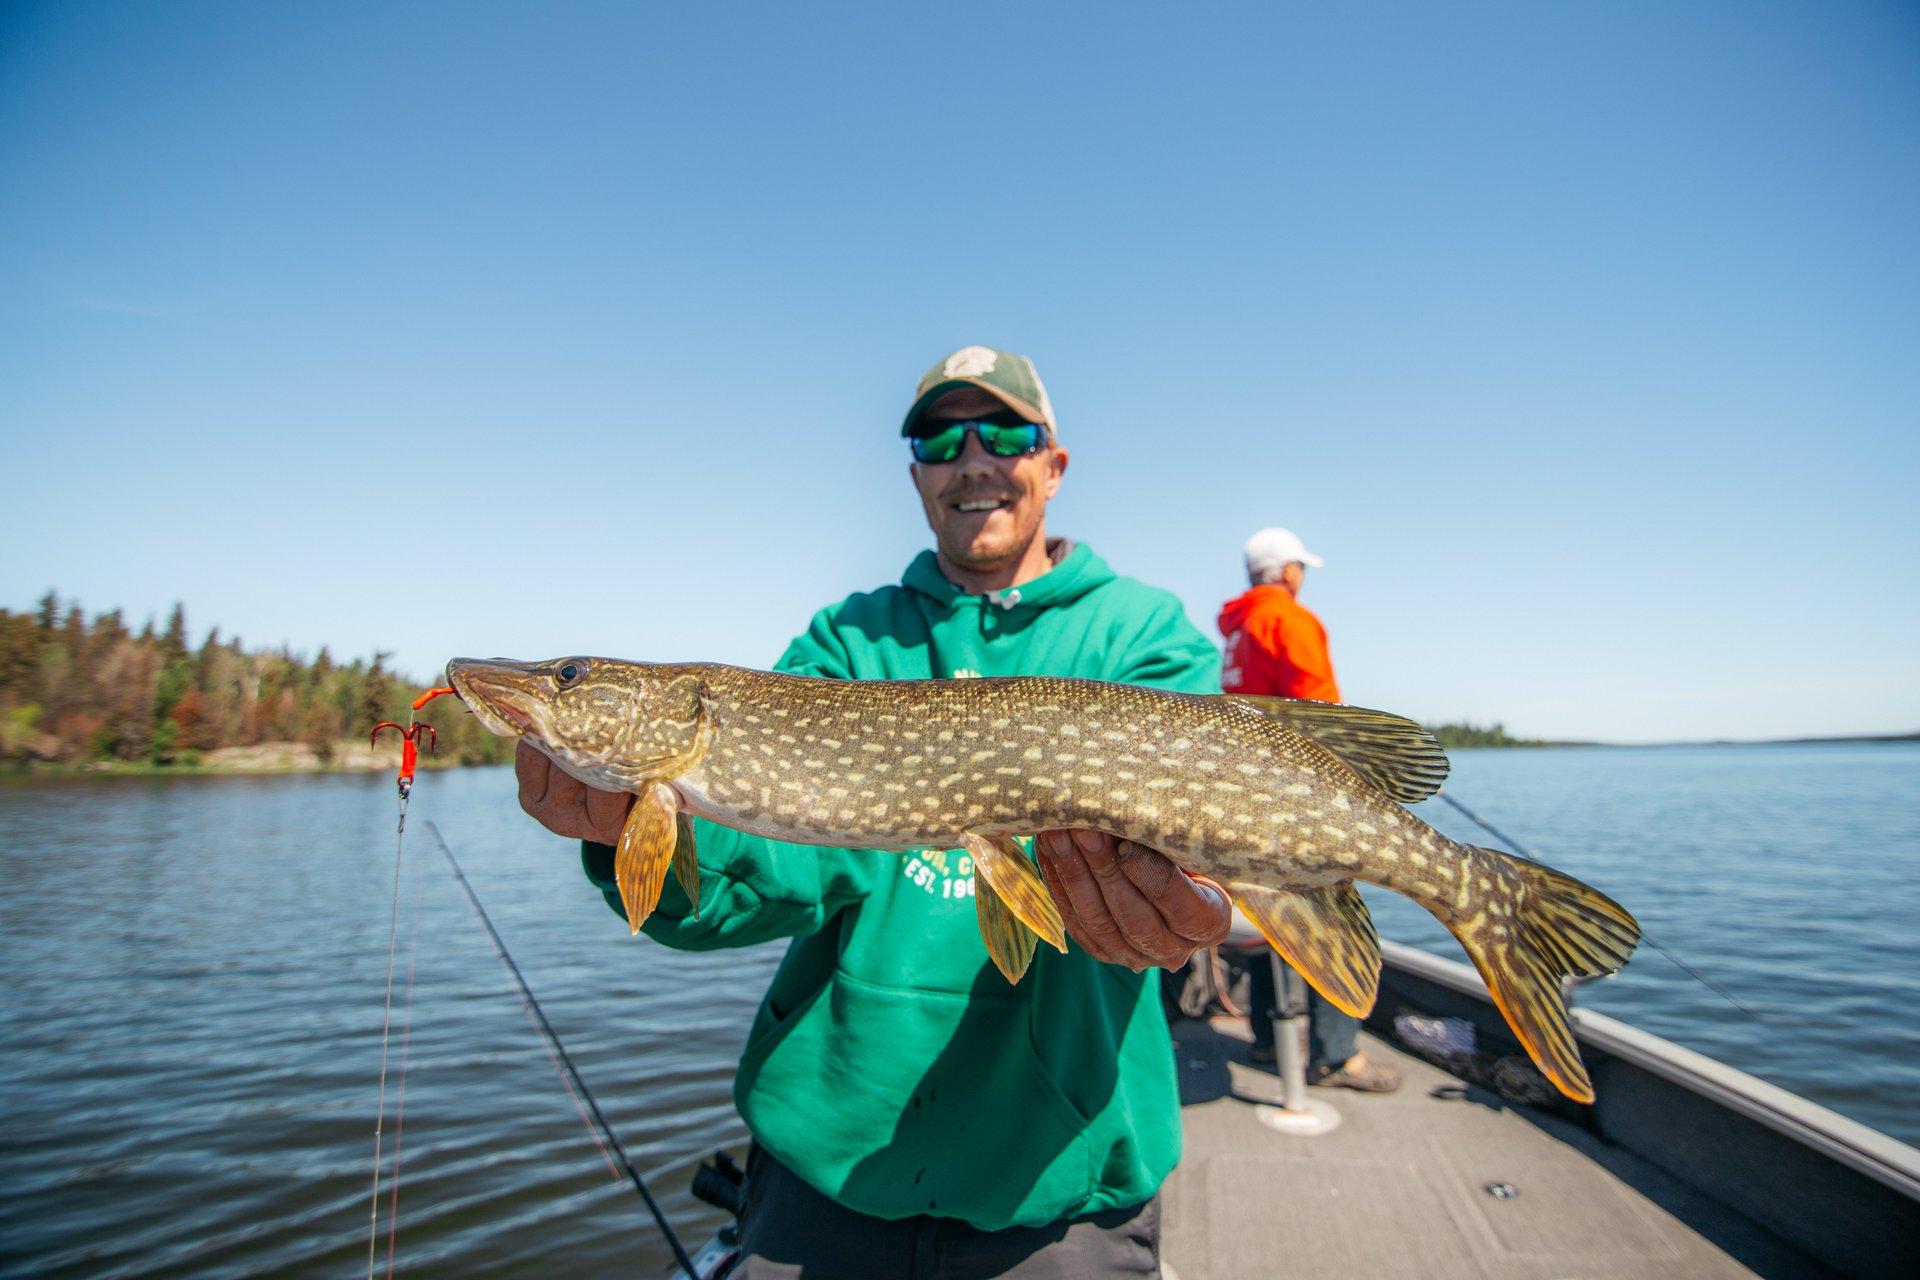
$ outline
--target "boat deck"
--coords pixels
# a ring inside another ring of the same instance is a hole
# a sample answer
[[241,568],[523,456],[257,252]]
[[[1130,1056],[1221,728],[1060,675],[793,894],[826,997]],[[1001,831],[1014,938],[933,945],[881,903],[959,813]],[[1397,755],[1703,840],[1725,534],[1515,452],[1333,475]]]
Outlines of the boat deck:
[[[1163,1254],[1168,1280],[1232,1280],[1251,1276],[1420,1277],[1424,1280],[1719,1277],[1800,1277],[1832,1274],[1745,1217],[1566,1120],[1513,1104],[1363,1033],[1362,1046],[1371,1057],[1399,1065],[1406,1081],[1393,1095],[1364,1095],[1344,1090],[1313,1090],[1341,1112],[1339,1128],[1318,1138],[1282,1135],[1257,1121],[1256,1104],[1279,1101],[1279,1080],[1248,1061],[1249,1037],[1243,1020],[1219,1019],[1175,1023],[1185,1122],[1185,1158],[1165,1187]],[[1519,1193],[1501,1200],[1485,1188],[1506,1183]]]

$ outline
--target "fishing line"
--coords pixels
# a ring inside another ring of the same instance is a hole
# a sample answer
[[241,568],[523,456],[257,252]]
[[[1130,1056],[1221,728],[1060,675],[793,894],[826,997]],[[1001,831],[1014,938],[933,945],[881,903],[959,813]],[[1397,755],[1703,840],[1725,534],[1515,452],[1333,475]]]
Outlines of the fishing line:
[[491,939],[497,955],[518,986],[525,1007],[535,1019],[560,1064],[590,1111],[593,1118],[659,1227],[678,1263],[690,1277],[698,1274],[693,1263],[640,1174],[633,1164],[524,977],[436,824],[429,820],[426,826]]
[[387,1242],[387,1277],[394,1276],[397,1239],[398,1204],[400,1191],[404,1128],[404,1112],[410,1061],[411,1027],[414,1006],[415,980],[426,862],[416,858],[414,906],[409,945],[409,961],[406,975],[400,1063],[396,1105],[389,1210],[389,1228]]
[[386,1086],[387,1080],[395,966],[397,950],[397,924],[401,893],[405,822],[408,798],[407,787],[401,789],[390,922],[385,1004],[383,1015],[379,1080],[379,1099],[376,1119],[368,1253],[368,1277],[372,1280],[376,1261]]
[[[1684,973],[1696,980],[1740,1011],[1757,1022],[1769,1021],[1763,1015],[1747,1006],[1723,988],[1682,960],[1673,952],[1643,931],[1640,940],[1660,954]],[[1454,797],[1443,790],[1435,794],[1463,815],[1502,842],[1517,856],[1536,863],[1541,861],[1531,850],[1499,829]]]

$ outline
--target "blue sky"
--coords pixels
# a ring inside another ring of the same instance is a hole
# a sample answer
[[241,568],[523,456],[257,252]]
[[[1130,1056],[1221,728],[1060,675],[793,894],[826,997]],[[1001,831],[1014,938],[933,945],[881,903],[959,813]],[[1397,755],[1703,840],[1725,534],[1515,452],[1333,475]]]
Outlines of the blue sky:
[[1629,740],[1920,729],[1920,517],[1920,11],[1909,4],[1042,6],[11,5],[0,10],[0,460],[9,519],[0,550],[0,605],[27,608],[45,587],[139,616],[184,599],[198,628],[344,655],[388,648],[417,675],[460,653],[770,661],[816,607],[895,577],[926,539],[895,430],[918,373],[951,348],[978,341],[1030,354],[1049,383],[1073,462],[1050,522],[1130,573],[1177,590],[1202,628],[1242,583],[1238,545],[1261,524],[1290,524],[1329,562],[1308,580],[1349,699],[1430,719],[1502,720],[1523,733]]

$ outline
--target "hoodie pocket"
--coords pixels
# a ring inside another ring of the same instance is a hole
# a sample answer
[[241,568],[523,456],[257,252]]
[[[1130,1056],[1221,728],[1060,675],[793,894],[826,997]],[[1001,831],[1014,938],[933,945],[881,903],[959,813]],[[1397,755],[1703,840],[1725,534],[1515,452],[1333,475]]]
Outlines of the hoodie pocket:
[[960,1218],[984,1229],[1047,1222],[1080,1212],[1093,1193],[1088,1124],[1039,1063],[1026,1032],[1026,1001],[881,988],[843,973],[835,976],[825,995],[765,1036],[742,1062],[742,1114],[757,1137],[807,1181],[856,1211],[889,1219],[925,1213]]

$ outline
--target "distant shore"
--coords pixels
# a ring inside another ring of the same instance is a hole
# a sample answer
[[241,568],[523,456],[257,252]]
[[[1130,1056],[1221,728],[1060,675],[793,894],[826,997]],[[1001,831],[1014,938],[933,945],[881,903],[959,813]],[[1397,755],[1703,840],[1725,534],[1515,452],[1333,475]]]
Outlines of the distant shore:
[[[312,744],[279,742],[216,749],[163,765],[145,761],[104,761],[72,763],[37,761],[0,765],[0,778],[59,778],[113,776],[216,776],[320,774],[395,771],[399,762],[398,747],[390,741],[375,747],[360,739],[335,742],[325,760]],[[1490,750],[1601,747],[1618,749],[1656,747],[1830,745],[1920,742],[1920,732],[1900,734],[1852,735],[1751,740],[1707,740],[1672,742],[1613,743],[1592,741],[1519,739],[1503,736],[1467,742],[1448,740],[1451,734],[1438,734],[1446,750],[1479,749]],[[423,771],[462,767],[454,757],[421,757],[418,768]]]
[[1694,739],[1690,740],[1609,742],[1592,740],[1543,740],[1511,737],[1499,725],[1486,729],[1471,725],[1451,725],[1429,726],[1442,748],[1450,751],[1469,748],[1482,749],[1534,748],[1549,749],[1600,747],[1616,748],[1804,745],[1920,742],[1920,731],[1885,734],[1852,734],[1756,739]]
[[399,745],[388,736],[370,748],[365,735],[376,723],[418,720],[437,732],[436,762],[506,762],[513,750],[452,701],[415,708],[417,682],[387,668],[387,653],[340,662],[324,647],[311,657],[288,649],[254,649],[214,628],[194,646],[183,606],[176,605],[162,627],[150,619],[137,631],[118,608],[90,616],[77,602],[49,590],[31,611],[0,610],[0,773],[60,776],[301,773],[392,769],[400,761]]
[[[166,764],[143,761],[100,761],[83,763],[31,762],[0,768],[0,776],[24,777],[259,775],[397,771],[400,759],[398,746],[391,740],[374,747],[363,739],[335,742],[324,760],[320,751],[307,743],[279,742],[221,748]],[[418,766],[421,771],[459,767],[460,761],[451,757],[438,758],[423,754]]]
[[1920,742],[1920,732],[1892,734],[1860,734],[1760,739],[1697,739],[1670,741],[1603,742],[1595,741],[1560,741],[1484,744],[1472,745],[1559,747],[1658,748],[1705,747],[1742,747],[1913,743]]
[[1920,742],[1920,731],[1894,734],[1861,734],[1782,738],[1759,740],[1738,740],[1718,739],[1681,743],[1672,745],[1807,745],[1865,743]]

